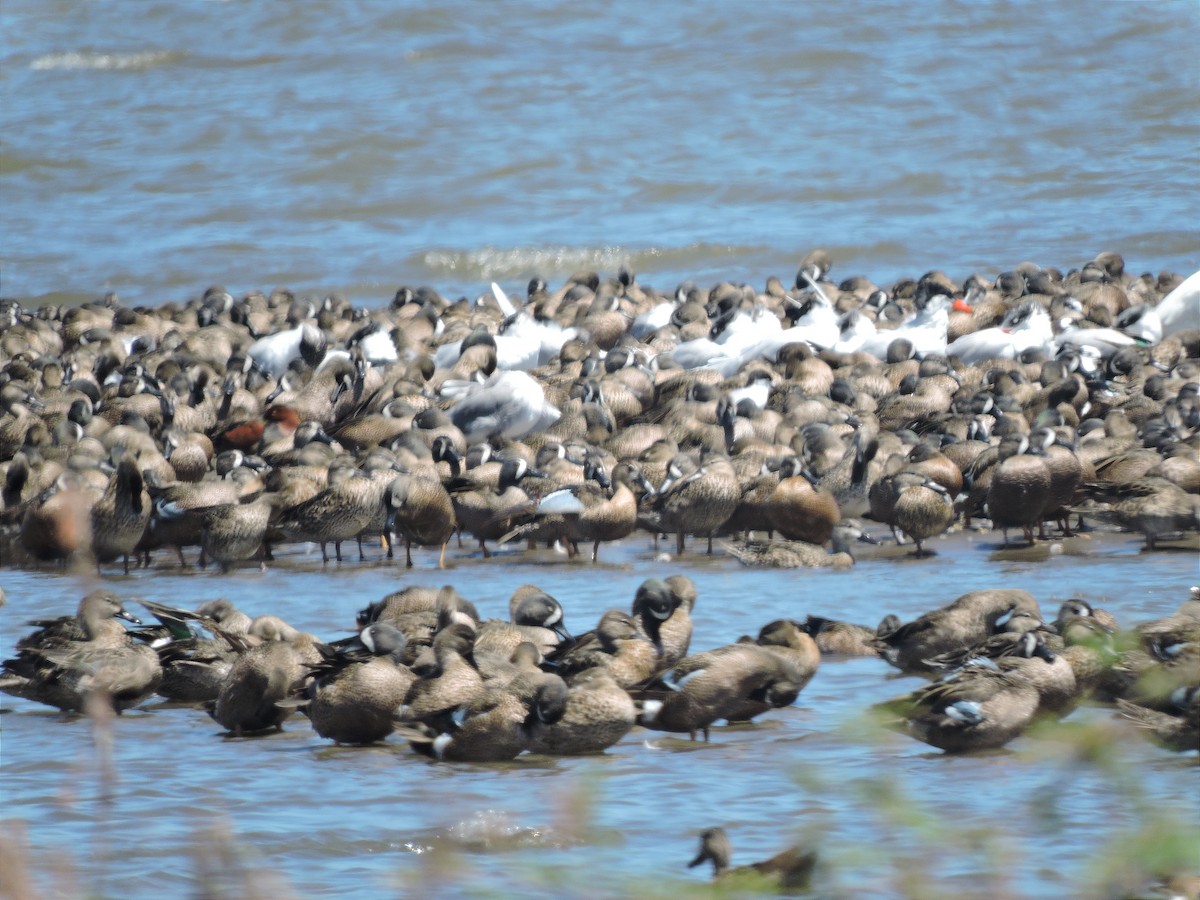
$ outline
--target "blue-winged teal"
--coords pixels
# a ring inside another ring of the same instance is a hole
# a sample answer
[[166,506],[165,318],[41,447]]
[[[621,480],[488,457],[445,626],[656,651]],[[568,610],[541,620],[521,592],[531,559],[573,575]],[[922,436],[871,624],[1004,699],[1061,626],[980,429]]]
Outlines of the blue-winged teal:
[[251,629],[251,634],[271,635],[265,642],[247,649],[238,656],[223,682],[217,698],[209,710],[213,718],[231,734],[238,736],[282,728],[282,723],[295,709],[279,705],[303,680],[306,664],[318,664],[321,658],[314,639],[309,635],[278,627],[269,621],[262,624],[273,626],[259,628],[257,622]]
[[632,728],[635,723],[637,710],[629,694],[614,678],[606,667],[592,667],[576,673],[569,681],[566,707],[561,718],[553,723],[535,722],[530,733],[528,748],[530,752],[553,755],[576,755],[598,753],[620,741]]
[[853,567],[855,560],[851,550],[852,542],[856,540],[871,543],[878,543],[855,525],[837,525],[833,531],[830,549],[801,541],[792,541],[780,539],[750,540],[733,540],[722,542],[721,546],[732,556],[745,566],[772,568],[821,568],[848,569]]
[[475,632],[471,627],[460,623],[443,628],[433,639],[434,671],[414,682],[396,713],[400,721],[425,723],[440,732],[449,728],[449,717],[453,711],[470,703],[484,691],[484,682],[473,657]]
[[[458,526],[452,499],[441,480],[433,472],[410,472],[398,475],[390,484],[384,498],[389,514],[388,527],[405,537],[406,567],[412,567],[411,546],[415,543],[420,546],[439,546],[439,568],[444,568],[446,544]],[[451,442],[439,436],[437,443],[440,458],[453,459],[456,475],[458,456]]]
[[92,697],[105,698],[118,710],[134,705],[154,690],[163,674],[156,654],[148,647],[131,639],[126,630],[114,620],[119,617],[140,625],[140,620],[128,613],[115,595],[107,591],[96,591],[82,598],[76,616],[35,622],[39,629],[17,642],[18,656],[5,661],[0,680],[0,690],[66,710],[83,711]]
[[766,709],[784,707],[794,702],[802,687],[811,677],[811,672],[804,672],[792,661],[759,645],[737,643],[686,658],[662,677],[661,682],[633,691],[634,699],[643,702],[638,722],[647,728],[672,732],[686,732],[694,739],[698,731],[708,740],[710,726],[719,719],[747,719],[748,704],[755,704],[751,716]]
[[691,616],[698,594],[695,584],[688,576],[677,574],[664,579],[648,579],[637,588],[631,609],[640,632],[660,649],[659,668],[668,668],[687,655],[693,631]]
[[286,540],[320,542],[323,562],[328,562],[326,544],[334,543],[336,561],[342,562],[340,546],[343,541],[355,539],[364,531],[382,510],[383,490],[369,475],[348,463],[336,463],[330,466],[328,486],[313,497],[295,506],[283,510],[274,525]]
[[531,583],[517,587],[510,600],[510,621],[488,620],[481,624],[475,638],[474,651],[496,653],[507,658],[521,642],[531,642],[541,653],[550,653],[562,641],[570,641],[571,637],[563,623],[563,608],[557,600]]
[[803,622],[796,622],[797,627],[811,635],[822,654],[842,656],[875,656],[879,655],[878,642],[880,637],[899,627],[901,623],[897,616],[887,615],[877,628],[816,616],[808,615]]
[[676,456],[668,468],[667,480],[659,487],[651,502],[660,519],[660,527],[663,532],[676,534],[676,553],[683,554],[685,546],[685,535],[690,534],[708,539],[708,551],[711,555],[713,533],[723,525],[737,507],[741,497],[741,487],[735,471],[727,458],[720,456],[710,456],[697,465],[687,455]]
[[817,862],[817,852],[799,846],[789,848],[764,861],[731,868],[732,848],[727,834],[721,826],[704,829],[700,836],[700,847],[697,855],[687,866],[691,869],[709,861],[712,865],[714,878],[722,887],[737,891],[764,892],[787,894],[808,892]]
[[130,557],[135,551],[150,520],[151,502],[137,463],[131,456],[124,456],[120,460],[105,492],[91,508],[92,552],[98,564],[122,557],[124,564],[124,572],[128,574]]
[[1200,527],[1200,501],[1169,480],[1155,476],[1146,476],[1132,481],[1115,483],[1093,482],[1085,484],[1083,491],[1092,504],[1072,507],[1072,511],[1103,522],[1113,523],[1124,529],[1141,532],[1145,538],[1147,549],[1154,550],[1157,542],[1162,536],[1184,531],[1194,531]]
[[1032,447],[1026,436],[1005,439],[1000,445],[999,462],[992,475],[987,494],[986,509],[994,527],[1000,528],[1004,535],[1004,545],[1008,546],[1008,528],[1019,527],[1024,530],[1026,539],[1031,545],[1034,539],[1033,527],[1041,522],[1052,487],[1051,474],[1039,447]]
[[946,606],[926,614],[879,637],[880,653],[887,662],[905,671],[928,671],[926,660],[940,654],[977,643],[997,631],[1005,630],[1008,622],[1016,612],[1028,612],[1041,621],[1041,614],[1036,600],[1026,591],[1015,589],[986,589],[967,593]]
[[1200,750],[1200,687],[1179,687],[1169,696],[1166,710],[1150,708],[1122,699],[1117,701],[1120,714],[1125,718],[1133,721],[1146,736],[1167,749],[1177,752]]
[[1062,603],[1053,624],[1060,634],[1068,621],[1077,618],[1093,618],[1102,627],[1109,630],[1116,630],[1119,626],[1114,616],[1107,610],[1095,607],[1087,600],[1080,598],[1070,598]]
[[995,668],[975,666],[961,670],[953,676],[891,701],[878,704],[875,708],[887,726],[947,752],[955,753],[1000,748],[1020,735],[1034,719],[1039,707],[1039,694],[1035,685],[1018,672],[1004,672]]
[[788,466],[781,470],[781,478],[767,503],[767,519],[773,529],[786,539],[821,545],[828,543],[841,517],[837,502],[833,495],[814,486],[816,478],[799,464],[795,457],[790,457]]
[[527,476],[542,476],[540,471],[531,469],[524,458],[509,458],[501,463],[496,490],[486,487],[477,487],[469,470],[461,477],[446,483],[450,493],[456,518],[462,530],[471,533],[478,541],[485,558],[492,555],[486,544],[488,540],[498,540],[507,534],[512,522],[501,514],[509,510],[520,508],[529,502],[529,497],[519,484]]
[[[35,654],[40,660],[38,668],[31,673],[29,681],[20,695],[70,711],[89,711],[94,703],[109,705],[118,712],[137,704],[154,692],[162,678],[162,667],[155,651],[143,644],[131,643],[122,647],[98,647],[85,642],[69,648],[39,651]],[[0,683],[10,694],[18,692]],[[11,671],[6,664],[6,679]]]
[[567,707],[568,688],[558,675],[540,673],[517,691],[510,685],[504,688],[486,691],[456,711],[449,727],[437,734],[410,738],[410,745],[416,751],[440,760],[490,762],[510,760],[528,748],[534,729],[539,725],[551,725],[561,719]]
[[658,647],[640,633],[633,615],[614,608],[602,614],[596,629],[580,636],[573,642],[564,644],[548,657],[565,677],[595,666],[606,668],[621,687],[626,688],[643,681],[659,670],[661,657]]
[[306,702],[304,709],[318,735],[339,743],[366,744],[381,740],[393,732],[395,711],[402,704],[417,677],[402,663],[405,653],[405,637],[396,627],[384,622],[377,622],[365,627],[349,646],[337,649],[321,648],[322,663],[309,667],[311,680],[305,690]]

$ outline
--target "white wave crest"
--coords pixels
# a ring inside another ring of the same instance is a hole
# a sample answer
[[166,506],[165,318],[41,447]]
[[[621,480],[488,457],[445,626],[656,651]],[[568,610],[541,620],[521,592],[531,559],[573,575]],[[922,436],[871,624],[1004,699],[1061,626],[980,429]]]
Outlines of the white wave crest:
[[87,50],[47,54],[39,57],[31,63],[30,69],[37,70],[144,70],[163,63],[178,55],[169,51],[147,51],[131,53],[101,53]]

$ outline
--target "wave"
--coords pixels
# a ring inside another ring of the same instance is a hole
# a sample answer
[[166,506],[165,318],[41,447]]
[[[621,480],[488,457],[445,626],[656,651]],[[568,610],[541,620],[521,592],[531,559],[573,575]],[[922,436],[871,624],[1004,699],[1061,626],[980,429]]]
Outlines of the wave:
[[38,57],[31,62],[30,68],[34,70],[123,70],[142,71],[183,58],[187,55],[181,52],[160,50],[128,53],[105,53],[90,51],[73,51],[47,54]]
[[431,248],[411,255],[408,261],[435,275],[448,274],[483,280],[522,277],[535,273],[545,277],[569,275],[582,269],[592,269],[603,272],[615,272],[622,266],[638,269],[673,269],[695,263],[746,258],[763,252],[767,248],[701,242],[679,247],[581,246],[555,245],[515,247],[508,248],[489,246],[473,249]]

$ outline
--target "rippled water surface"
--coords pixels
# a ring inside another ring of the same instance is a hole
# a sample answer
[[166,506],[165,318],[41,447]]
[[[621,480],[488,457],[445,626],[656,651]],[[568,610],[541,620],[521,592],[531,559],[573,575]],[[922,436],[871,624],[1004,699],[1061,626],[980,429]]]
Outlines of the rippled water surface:
[[[1117,741],[1110,768],[1080,758],[1058,737],[1023,736],[1001,753],[952,758],[911,740],[866,729],[860,715],[869,704],[915,687],[920,680],[896,676],[881,660],[829,660],[791,708],[772,713],[752,727],[716,728],[709,744],[637,729],[603,756],[575,759],[524,756],[507,765],[438,765],[414,754],[398,738],[371,748],[335,748],[294,717],[281,734],[234,741],[199,710],[151,705],[118,718],[111,729],[111,775],[105,779],[92,726],[11,697],[2,701],[4,815],[23,822],[39,888],[49,894],[148,897],[194,890],[212,847],[237,842],[236,863],[302,896],[451,895],[618,896],[674,892],[704,883],[706,873],[686,870],[699,828],[722,822],[735,839],[735,862],[763,858],[796,837],[817,842],[829,862],[828,887],[836,895],[888,897],[899,893],[899,854],[941,890],[968,896],[1065,896],[1098,879],[1103,861],[1164,815],[1181,829],[1200,830],[1195,754],[1173,755],[1148,743],[1106,709],[1081,707],[1065,723],[1104,725]],[[250,568],[227,576],[178,570],[164,553],[151,570],[101,578],[4,570],[8,604],[0,614],[6,654],[31,618],[70,612],[81,595],[99,582],[125,596],[189,604],[224,595],[252,614],[273,611],[327,639],[351,629],[356,610],[404,584],[454,584],[487,615],[502,616],[513,588],[532,581],[561,599],[570,629],[585,630],[611,605],[626,606],[644,578],[686,571],[699,585],[694,650],[725,644],[777,617],[814,613],[873,623],[890,611],[907,619],[977,587],[1011,586],[1032,591],[1050,616],[1066,596],[1087,596],[1130,624],[1176,608],[1197,576],[1195,550],[1143,554],[1133,536],[1083,537],[1034,554],[1001,554],[990,536],[939,539],[935,559],[911,560],[889,550],[848,572],[749,570],[727,557],[657,561],[647,538],[612,545],[601,565],[567,562],[551,553],[508,553],[489,561],[455,550],[448,571],[438,573],[434,553],[419,554],[413,571],[375,559],[322,567],[313,550],[296,549],[265,573]]]
[[452,2],[391,4],[7,0],[0,9],[3,222],[0,261],[4,294],[29,300],[58,294],[88,297],[115,289],[128,304],[184,299],[219,281],[236,293],[283,284],[382,303],[401,284],[430,283],[446,293],[476,292],[491,280],[561,279],[576,269],[633,266],[648,284],[670,289],[683,278],[764,281],[768,274],[791,275],[801,254],[818,245],[833,251],[836,277],[864,273],[882,284],[939,267],[957,279],[1031,260],[1067,268],[1115,248],[1136,272],[1200,267],[1195,158],[1199,144],[1200,8],[1194,2],[1009,4],[872,2],[829,9],[804,3],[601,4]]
[[[28,300],[87,298],[112,289],[128,304],[187,299],[217,281],[236,293],[282,285],[382,304],[400,284],[427,283],[450,295],[595,267],[609,274],[627,263],[650,285],[791,277],[802,254],[819,245],[833,252],[835,278],[862,272],[880,283],[940,267],[956,279],[1030,260],[1068,268],[1115,248],[1135,272],[1200,268],[1195,155],[1200,142],[1200,8],[1194,2],[1003,4],[474,3],[396,4],[5,0],[0,7],[0,293]],[[1022,738],[1001,754],[950,759],[908,740],[865,735],[855,723],[868,704],[915,686],[877,661],[827,661],[795,705],[751,728],[718,729],[707,746],[638,730],[602,757],[520,760],[505,766],[437,766],[395,741],[368,749],[332,748],[296,718],[281,735],[229,741],[197,710],[153,707],[123,715],[111,726],[112,771],[104,775],[92,726],[7,697],[0,722],[2,815],[24,827],[39,895],[129,897],[204,894],[199,876],[244,868],[263,878],[265,896],[504,895],[611,896],[675,893],[707,876],[686,868],[699,827],[722,822],[733,836],[736,862],[765,857],[796,835],[817,839],[830,861],[830,889],[856,897],[898,894],[897,855],[960,895],[1062,896],[1094,878],[1102,861],[1160,812],[1200,829],[1195,758],[1166,754],[1117,723],[1120,780],[1047,739]],[[332,639],[346,633],[357,609],[406,583],[452,583],[490,615],[502,615],[514,587],[533,581],[561,599],[578,631],[611,605],[626,606],[643,578],[684,570],[700,585],[694,648],[721,645],[781,615],[822,614],[873,623],[888,611],[909,618],[977,587],[1012,586],[1032,590],[1050,616],[1062,598],[1083,594],[1134,622],[1175,609],[1197,577],[1195,552],[1143,554],[1133,537],[1074,541],[1059,555],[996,557],[993,544],[961,537],[942,542],[935,560],[864,559],[852,573],[751,571],[726,558],[657,562],[647,543],[629,540],[594,567],[547,555],[482,561],[460,553],[448,572],[367,562],[322,568],[314,554],[293,553],[268,572],[186,574],[168,565],[100,581],[123,595],[188,605],[222,595]],[[71,612],[95,578],[3,570],[0,647],[7,656],[28,619]],[[1080,709],[1067,722],[1110,722],[1108,710]]]

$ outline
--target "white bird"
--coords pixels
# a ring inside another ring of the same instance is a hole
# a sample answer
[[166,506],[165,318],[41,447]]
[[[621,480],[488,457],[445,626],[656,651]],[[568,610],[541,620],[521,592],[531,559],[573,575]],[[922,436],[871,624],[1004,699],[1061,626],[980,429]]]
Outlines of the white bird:
[[304,323],[293,328],[261,338],[252,344],[247,353],[247,371],[252,365],[278,379],[294,360],[303,358],[306,363],[315,368],[324,359],[327,343],[323,334],[314,324]]
[[1159,343],[1162,339],[1162,322],[1157,310],[1145,303],[1130,307],[1120,313],[1114,324],[1118,330],[1145,344],[1151,345]]
[[630,332],[632,336],[640,340],[648,337],[661,328],[669,324],[678,304],[672,301],[664,301],[653,306],[648,310],[635,318],[631,326]]
[[731,377],[745,364],[756,359],[763,359],[774,362],[780,350],[788,344],[806,342],[815,350],[827,349],[836,345],[841,335],[837,313],[824,294],[818,290],[815,296],[807,303],[805,312],[791,328],[777,330],[758,340],[736,353],[726,353],[709,361],[704,367],[720,372],[724,377]]
[[560,417],[560,411],[546,400],[542,387],[532,376],[520,371],[497,371],[485,383],[475,386],[448,411],[451,421],[464,433],[468,444],[497,439],[516,440],[545,429]]
[[987,359],[1014,359],[1023,352],[1034,348],[1050,346],[1053,338],[1053,329],[1049,314],[1035,301],[1026,301],[1008,313],[1000,326],[984,329],[961,336],[947,346],[945,351],[948,356],[957,356],[964,364],[971,365]]
[[886,358],[888,346],[895,340],[904,339],[912,342],[914,355],[919,357],[945,353],[950,309],[953,302],[951,297],[940,294],[929,298],[915,314],[894,329],[880,331],[860,345],[859,349],[880,359]]
[[669,351],[670,358],[676,366],[688,370],[705,366],[715,360],[728,359],[724,346],[708,338],[699,338],[693,340],[682,342]]
[[1059,346],[1070,344],[1079,347],[1089,347],[1099,352],[1101,358],[1107,358],[1123,347],[1132,346],[1137,343],[1134,337],[1114,328],[1079,328],[1071,317],[1065,317],[1059,321],[1059,332],[1055,339]]
[[729,391],[728,395],[735,408],[744,400],[748,400],[759,410],[765,409],[771,392],[772,384],[771,377],[763,373],[753,377],[746,386]]
[[390,332],[381,325],[377,326],[360,338],[359,344],[368,363],[375,365],[385,366],[397,362],[399,358],[395,342],[392,337]]
[[[518,312],[515,306],[499,286],[493,282],[492,291],[498,306],[504,314],[506,323],[494,337],[497,357],[497,370],[509,371],[514,370],[528,371],[545,364],[560,352],[563,345],[577,335],[575,327],[564,328],[556,323],[538,321],[527,308]],[[436,368],[449,368],[457,362],[462,352],[462,340],[441,345],[435,354],[434,363]]]
[[875,324],[858,310],[851,310],[840,317],[840,338],[833,348],[836,353],[852,353],[856,351],[873,336],[877,333]]
[[1163,298],[1157,306],[1156,310],[1162,326],[1162,337],[1167,337],[1179,331],[1187,329],[1200,328],[1200,270],[1191,275]]

